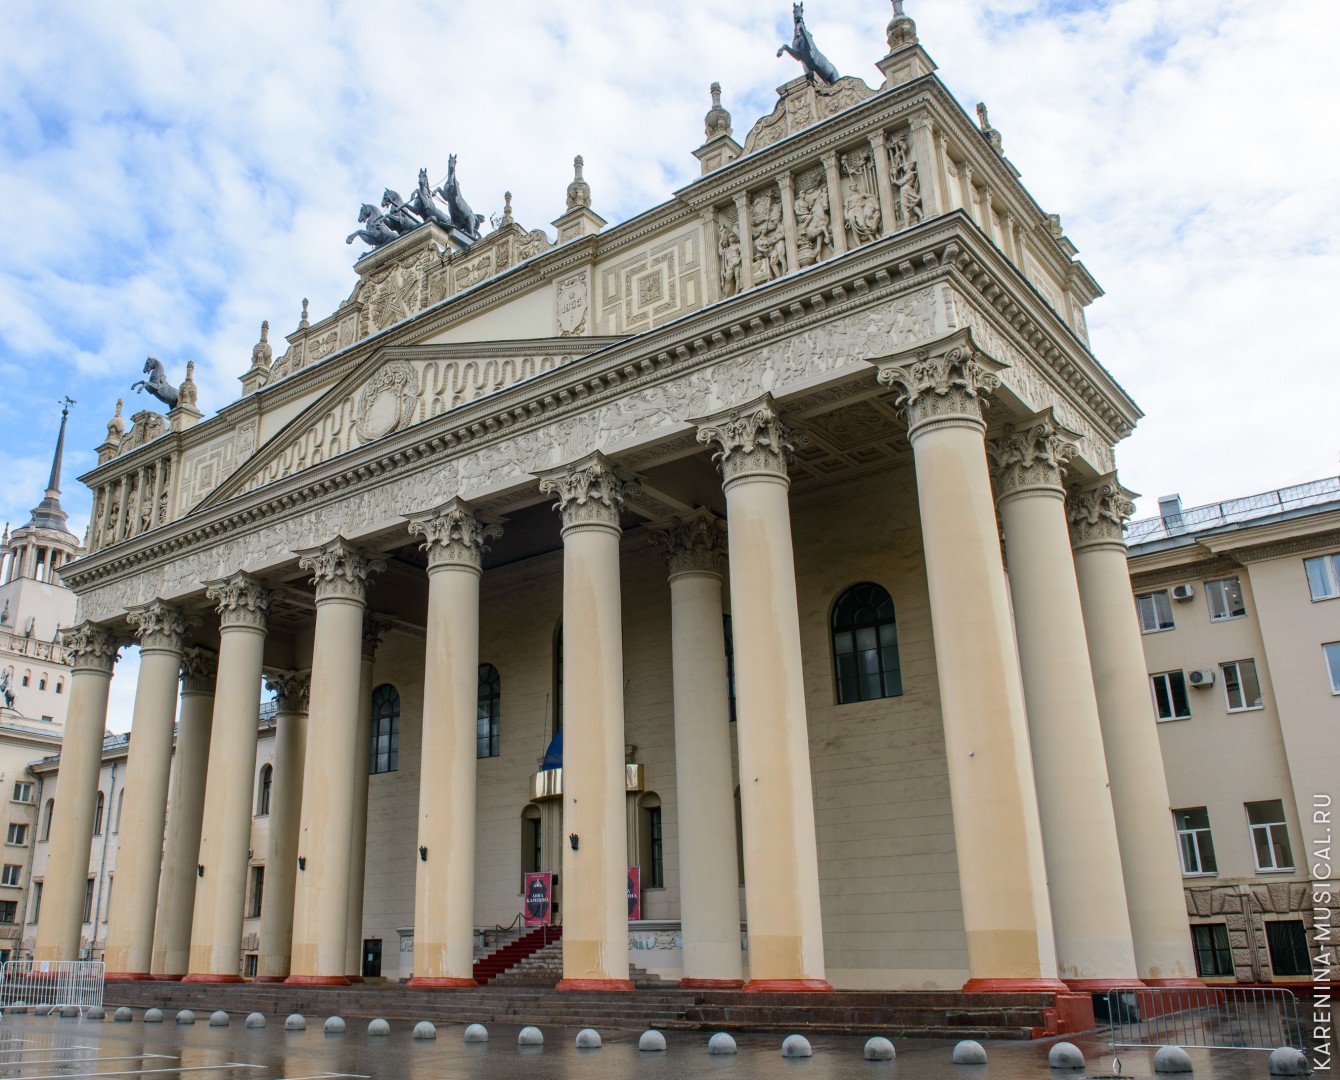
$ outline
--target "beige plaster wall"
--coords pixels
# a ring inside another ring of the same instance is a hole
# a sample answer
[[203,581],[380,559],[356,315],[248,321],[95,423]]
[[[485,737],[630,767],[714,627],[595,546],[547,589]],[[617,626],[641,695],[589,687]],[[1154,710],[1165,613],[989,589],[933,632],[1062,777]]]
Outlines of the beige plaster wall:
[[533,288],[521,295],[509,298],[505,303],[496,304],[475,316],[453,323],[449,328],[419,344],[485,341],[501,341],[554,336],[557,332],[555,321],[555,302],[552,287],[538,281]]

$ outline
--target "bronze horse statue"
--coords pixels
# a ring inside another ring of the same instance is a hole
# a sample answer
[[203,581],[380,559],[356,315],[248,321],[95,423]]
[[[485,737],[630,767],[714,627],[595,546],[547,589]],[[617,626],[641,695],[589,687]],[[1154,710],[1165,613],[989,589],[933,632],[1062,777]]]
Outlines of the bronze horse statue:
[[840,76],[835,66],[818,50],[812,37],[805,25],[803,15],[803,3],[793,3],[794,36],[791,43],[782,45],[777,52],[778,58],[785,52],[803,64],[806,76],[812,78],[816,76],[825,83],[830,85],[836,82]]
[[142,371],[149,375],[149,379],[135,382],[131,387],[138,392],[146,391],[172,409],[178,405],[179,398],[178,389],[167,382],[162,363],[154,357],[147,357]]
[[385,216],[372,204],[362,204],[358,221],[366,227],[355,230],[346,239],[346,244],[351,244],[357,238],[361,238],[375,249],[386,245],[397,239],[400,234],[387,224]]
[[457,156],[452,153],[449,157],[449,168],[447,180],[438,191],[446,202],[450,210],[452,224],[459,230],[473,239],[479,239],[479,226],[484,222],[484,216],[475,214],[461,192],[459,183],[455,174]]

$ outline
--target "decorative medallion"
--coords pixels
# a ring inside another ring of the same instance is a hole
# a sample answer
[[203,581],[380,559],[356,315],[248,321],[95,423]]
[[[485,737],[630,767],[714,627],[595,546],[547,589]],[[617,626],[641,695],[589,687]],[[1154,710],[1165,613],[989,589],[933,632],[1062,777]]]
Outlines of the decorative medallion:
[[561,336],[568,336],[585,333],[589,306],[586,274],[583,272],[560,282],[557,287],[557,320]]
[[418,393],[417,375],[412,364],[403,360],[390,360],[385,363],[365,386],[360,396],[355,428],[362,443],[372,442],[411,424]]

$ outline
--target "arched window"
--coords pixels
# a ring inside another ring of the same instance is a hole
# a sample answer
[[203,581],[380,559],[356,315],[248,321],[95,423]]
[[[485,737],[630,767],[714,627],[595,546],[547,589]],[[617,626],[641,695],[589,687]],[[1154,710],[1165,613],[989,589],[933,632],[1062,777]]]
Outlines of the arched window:
[[369,773],[376,774],[397,770],[400,710],[400,695],[394,687],[388,684],[384,684],[374,689],[372,697],[372,720]]
[[267,816],[270,812],[273,767],[269,764],[262,766],[259,779],[256,816]]
[[63,677],[58,678],[55,689],[55,693],[59,694],[63,693],[63,687],[64,681]]
[[44,672],[39,678],[39,690],[45,690],[47,687],[47,682],[48,680],[47,673]]
[[101,835],[102,831],[105,802],[105,797],[103,792],[99,790],[95,808],[93,828],[93,835]]
[[49,840],[54,812],[54,799],[48,799],[45,804],[43,814],[41,835],[40,839],[44,842]]
[[832,639],[839,705],[848,703],[902,695],[902,688],[894,605],[888,592],[877,584],[866,582],[852,586],[838,598],[832,613]]
[[734,656],[733,641],[733,622],[730,614],[723,614],[723,628],[729,707],[729,722],[735,722],[737,718]]
[[493,664],[480,664],[479,671],[477,720],[477,758],[498,757],[500,752],[500,675]]
[[653,791],[642,795],[638,801],[639,826],[638,847],[638,863],[641,869],[641,883],[643,888],[665,888],[662,810],[661,799]]

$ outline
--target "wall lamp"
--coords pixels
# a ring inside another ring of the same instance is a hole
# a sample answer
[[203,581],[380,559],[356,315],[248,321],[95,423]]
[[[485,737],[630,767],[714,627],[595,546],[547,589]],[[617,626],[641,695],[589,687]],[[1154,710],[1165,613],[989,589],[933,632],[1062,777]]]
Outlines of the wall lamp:
[[575,833],[570,833],[569,838],[570,846],[573,851],[577,851],[579,847],[579,836]]
[[305,856],[300,855],[298,858],[298,866],[300,871],[305,871],[306,864],[306,860]]
[[426,862],[428,858],[428,847],[420,845],[418,849],[420,860]]
[[197,864],[197,877],[203,878],[205,871],[204,864]]

